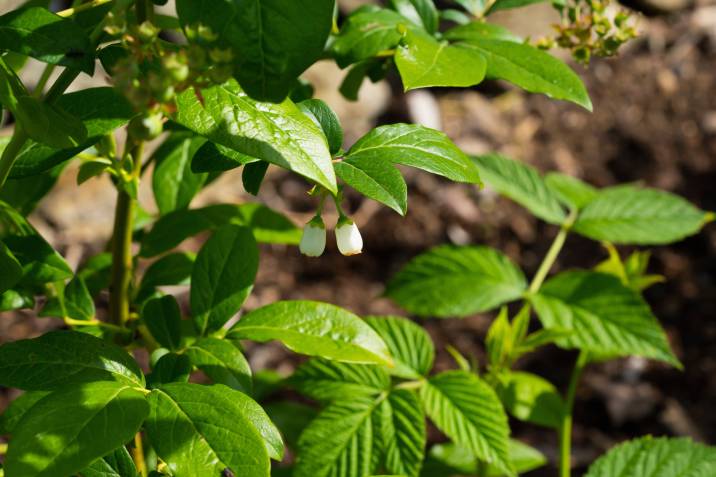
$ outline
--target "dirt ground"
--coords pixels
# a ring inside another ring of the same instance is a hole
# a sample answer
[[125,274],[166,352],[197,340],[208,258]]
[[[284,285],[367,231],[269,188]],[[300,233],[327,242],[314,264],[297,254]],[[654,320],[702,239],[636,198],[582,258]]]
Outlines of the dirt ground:
[[[470,91],[446,90],[403,96],[394,77],[390,87],[370,85],[360,106],[344,105],[331,91],[337,79],[314,71],[319,94],[337,108],[347,128],[347,145],[374,123],[416,120],[439,126],[470,154],[498,150],[544,170],[560,170],[599,186],[635,181],[681,194],[702,208],[716,211],[716,6],[703,3],[678,14],[641,20],[642,36],[628,46],[618,59],[594,61],[588,69],[580,68],[595,106],[592,115],[571,105],[521,93],[502,83],[488,83]],[[574,458],[578,476],[596,456],[621,440],[646,434],[685,435],[716,445],[716,226],[710,225],[703,233],[672,246],[654,249],[650,272],[663,274],[668,282],[654,286],[646,294],[685,367],[683,373],[649,361],[632,358],[589,367],[578,390],[575,414]],[[257,286],[246,307],[253,308],[277,299],[311,299],[332,302],[361,314],[401,314],[401,310],[381,295],[385,282],[413,256],[440,243],[487,244],[501,249],[532,275],[557,230],[537,221],[518,206],[496,197],[493,192],[450,183],[425,174],[408,171],[409,211],[406,219],[368,200],[349,196],[354,216],[364,234],[365,252],[357,257],[343,258],[332,243],[321,259],[302,258],[294,247],[264,246]],[[97,179],[77,189],[72,174],[65,174],[57,191],[34,213],[33,222],[75,265],[103,247],[110,230],[114,196],[108,183]],[[424,320],[438,348],[437,367],[443,369],[454,366],[444,347],[449,343],[484,362],[483,340],[492,316],[480,315],[460,320]],[[305,194],[306,186],[299,178],[274,170],[259,197],[264,202],[303,222],[315,206]],[[550,348],[524,358],[518,366],[547,377],[564,390],[575,354]],[[593,266],[606,256],[601,246],[575,236],[569,239],[556,269]],[[51,322],[33,319],[32,313],[4,314],[0,320],[0,341],[38,334]],[[269,367],[288,372],[297,361],[277,345],[249,347],[250,360],[256,369]],[[245,200],[237,174],[228,174],[199,197],[196,203]],[[557,437],[548,431],[514,422],[514,435],[543,451],[554,462]],[[527,474],[536,477],[555,475],[554,467]]]

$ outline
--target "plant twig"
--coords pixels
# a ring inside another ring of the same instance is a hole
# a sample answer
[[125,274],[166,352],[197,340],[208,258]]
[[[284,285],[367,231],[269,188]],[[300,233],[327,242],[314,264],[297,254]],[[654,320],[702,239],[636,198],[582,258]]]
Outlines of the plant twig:
[[92,1],[79,5],[77,7],[69,8],[55,13],[59,16],[67,18],[81,12],[110,2],[114,0],[92,0]]
[[138,471],[142,477],[147,477],[148,473],[147,468],[144,457],[143,444],[142,439],[141,432],[136,432],[134,441],[135,445],[132,451],[132,456]]
[[33,92],[32,96],[36,98],[41,98],[43,94],[45,86],[56,66],[57,65],[51,64],[47,64],[43,71],[43,72]]
[[[112,278],[110,292],[110,312],[111,322],[122,327],[129,319],[129,292],[132,276],[133,262],[131,250],[135,201],[125,189],[118,188],[112,243]],[[133,164],[133,179],[137,178],[141,170],[141,163],[144,143],[140,141],[133,146],[130,151],[125,151],[124,161],[131,157]],[[131,139],[128,138],[127,145],[131,145]]]
[[104,322],[96,319],[88,320],[79,320],[68,317],[64,317],[63,320],[66,325],[71,326],[94,326],[111,330],[116,332],[120,332],[124,333],[129,331],[127,329],[113,324]]
[[559,432],[560,448],[560,459],[559,461],[560,477],[570,477],[571,473],[571,440],[573,416],[573,410],[577,385],[580,378],[585,367],[588,363],[588,353],[582,350],[578,357],[571,375],[565,400],[565,411],[561,423]]

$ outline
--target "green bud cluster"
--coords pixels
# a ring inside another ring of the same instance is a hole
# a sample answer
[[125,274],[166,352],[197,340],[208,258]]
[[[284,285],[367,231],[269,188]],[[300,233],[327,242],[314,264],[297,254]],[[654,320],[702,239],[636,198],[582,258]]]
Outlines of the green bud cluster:
[[562,19],[561,23],[553,26],[556,32],[555,36],[541,39],[537,43],[538,47],[548,49],[557,46],[571,50],[574,59],[587,65],[593,56],[608,57],[615,56],[621,46],[638,35],[631,21],[631,13],[620,8],[614,13],[610,13],[607,8],[610,4],[610,0],[570,0],[565,3],[553,5],[560,14]]
[[218,35],[208,26],[201,23],[184,27],[184,32],[189,44],[187,53],[192,71],[195,75],[195,83],[202,86],[208,86],[214,84],[222,84],[232,77],[234,56],[232,49],[221,43]]

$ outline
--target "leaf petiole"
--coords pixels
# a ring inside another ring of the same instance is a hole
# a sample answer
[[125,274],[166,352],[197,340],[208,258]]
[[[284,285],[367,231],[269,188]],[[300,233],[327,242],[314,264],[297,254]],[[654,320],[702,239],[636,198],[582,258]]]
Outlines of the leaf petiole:
[[540,288],[556,260],[566,240],[567,236],[577,217],[577,213],[573,210],[562,225],[559,232],[543,260],[528,289],[528,293],[536,293]]

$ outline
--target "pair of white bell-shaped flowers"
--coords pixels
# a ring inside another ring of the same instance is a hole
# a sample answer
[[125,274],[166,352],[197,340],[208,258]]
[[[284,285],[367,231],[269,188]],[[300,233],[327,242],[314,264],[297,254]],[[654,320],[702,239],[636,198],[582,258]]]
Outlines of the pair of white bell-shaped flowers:
[[[299,247],[302,254],[313,257],[321,256],[324,251],[326,243],[326,230],[325,225],[321,217],[318,214],[305,225]],[[335,234],[338,248],[341,254],[348,256],[358,254],[362,252],[363,242],[359,229],[353,221],[347,217],[341,215],[336,226]]]

